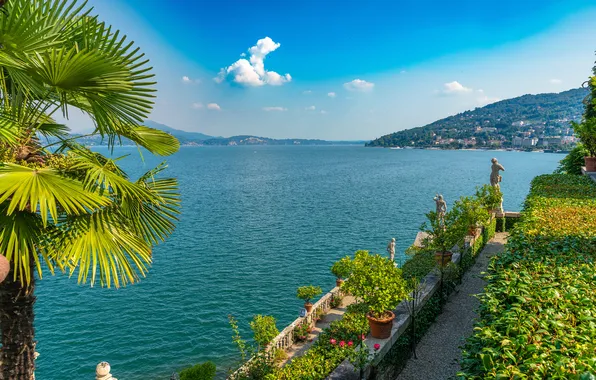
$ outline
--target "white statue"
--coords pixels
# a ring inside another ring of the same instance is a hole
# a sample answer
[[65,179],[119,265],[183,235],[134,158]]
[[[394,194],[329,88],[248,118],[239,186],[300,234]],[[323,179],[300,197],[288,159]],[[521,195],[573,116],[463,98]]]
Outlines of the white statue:
[[387,247],[387,250],[389,254],[391,262],[392,261],[394,261],[395,257],[395,243],[396,239],[394,238],[392,238]]
[[[491,160],[492,164],[491,169],[490,182],[491,186],[492,186],[500,190],[500,183],[502,179],[501,175],[498,173],[501,171],[505,171],[504,167],[500,164],[498,162],[496,158],[492,158]],[[500,209],[502,213],[503,211],[503,199],[501,196]]]
[[96,380],[117,380],[116,378],[112,377],[111,372],[110,374],[111,368],[108,362],[102,362],[97,365],[96,370]]
[[447,211],[447,206],[445,201],[444,200],[442,195],[438,194],[436,194],[436,196],[432,199],[435,201],[436,205],[436,216],[439,221],[440,225],[444,225],[444,220],[445,214]]
[[505,171],[504,167],[500,164],[498,162],[496,158],[492,158],[491,160],[492,164],[491,169],[490,182],[491,186],[495,187],[500,188],[499,182],[500,183],[502,179],[502,178],[500,174],[498,173],[501,171]]

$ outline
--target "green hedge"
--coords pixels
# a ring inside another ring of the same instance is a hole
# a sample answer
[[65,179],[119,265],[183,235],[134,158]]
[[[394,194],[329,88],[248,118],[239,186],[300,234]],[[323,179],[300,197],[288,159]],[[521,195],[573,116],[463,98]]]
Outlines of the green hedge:
[[520,220],[513,230],[504,253],[494,258],[489,267],[485,292],[481,297],[480,318],[473,335],[465,344],[460,377],[468,379],[501,378],[582,378],[596,372],[596,270],[596,185],[587,178],[570,175],[544,175],[534,179]]

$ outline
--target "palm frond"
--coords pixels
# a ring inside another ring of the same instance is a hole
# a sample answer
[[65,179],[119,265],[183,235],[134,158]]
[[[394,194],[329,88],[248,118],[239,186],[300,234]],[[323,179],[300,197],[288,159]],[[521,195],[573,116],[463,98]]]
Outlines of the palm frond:
[[139,275],[144,276],[151,261],[151,246],[135,234],[118,216],[114,209],[108,208],[92,214],[69,218],[63,226],[60,235],[60,242],[52,258],[69,270],[71,276],[78,270],[78,283],[90,282],[92,286],[99,280],[101,286],[111,287],[112,283],[117,287],[135,282],[139,279]]
[[78,182],[60,175],[56,170],[49,168],[35,169],[10,163],[0,166],[0,203],[8,201],[8,207],[6,211],[9,215],[16,211],[39,212],[45,227],[47,223],[49,214],[56,224],[59,212],[58,205],[66,214],[81,215],[111,204],[110,200],[86,189]]
[[6,204],[0,206],[0,250],[12,264],[14,280],[19,279],[23,285],[30,283],[32,275],[31,270],[31,260],[33,260],[36,268],[41,279],[42,271],[40,260],[40,255],[44,259],[50,271],[53,273],[53,262],[50,257],[52,249],[52,246],[47,239],[48,233],[51,229],[44,228],[43,223],[39,215],[33,214],[26,212],[18,212],[8,213]]

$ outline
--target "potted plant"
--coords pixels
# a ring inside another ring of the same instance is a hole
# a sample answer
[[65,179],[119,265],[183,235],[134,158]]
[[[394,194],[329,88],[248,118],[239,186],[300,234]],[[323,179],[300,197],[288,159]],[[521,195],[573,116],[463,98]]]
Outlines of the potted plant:
[[498,211],[500,211],[500,207],[502,198],[502,193],[499,188],[486,184],[481,187],[477,187],[475,196],[478,201],[483,208],[493,216]]
[[313,305],[310,301],[313,298],[321,294],[323,290],[319,287],[310,285],[308,286],[302,286],[297,289],[297,298],[304,300],[304,306],[307,312],[310,313],[312,309]]
[[572,126],[576,134],[582,142],[583,146],[587,151],[589,155],[584,157],[585,166],[587,172],[596,172],[596,116],[591,118],[585,119],[580,123],[572,122]]
[[435,259],[438,265],[443,266],[447,265],[451,260],[452,254],[451,249],[464,237],[467,228],[466,224],[461,221],[459,209],[455,208],[446,213],[443,219],[438,218],[436,212],[432,211],[426,214],[428,221],[422,224],[420,229],[428,235],[424,243],[425,248],[432,249],[435,253]]
[[331,268],[331,272],[336,276],[336,287],[340,287],[344,280],[350,275],[351,271],[351,260],[349,256],[347,256],[339,260],[334,263]]
[[352,264],[352,273],[342,286],[355,297],[361,300],[368,310],[366,314],[373,338],[384,339],[390,337],[394,316],[393,311],[400,301],[408,297],[408,291],[400,269],[396,267],[392,261],[377,254],[371,255],[366,251],[356,251]]
[[490,217],[488,211],[484,208],[479,200],[471,197],[462,197],[454,203],[453,211],[458,212],[457,218],[459,222],[463,224],[463,227],[467,229],[467,235],[476,236],[477,229],[479,224],[487,223]]

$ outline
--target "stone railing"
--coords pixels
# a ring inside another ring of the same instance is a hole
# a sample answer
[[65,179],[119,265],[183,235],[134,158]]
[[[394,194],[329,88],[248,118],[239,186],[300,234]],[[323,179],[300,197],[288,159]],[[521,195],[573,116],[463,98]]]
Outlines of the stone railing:
[[[311,312],[306,315],[307,316],[297,318],[281,331],[272,341],[268,346],[264,354],[267,355],[275,351],[274,349],[288,350],[294,343],[294,329],[304,323],[311,327],[315,326],[317,320],[316,317],[324,315],[332,308],[331,303],[334,297],[342,296],[342,293],[339,287],[336,287],[321,297],[318,301],[314,303]],[[249,365],[254,358],[251,358],[227,378],[230,379],[235,379],[240,373],[245,373],[249,366]]]

